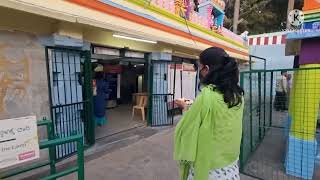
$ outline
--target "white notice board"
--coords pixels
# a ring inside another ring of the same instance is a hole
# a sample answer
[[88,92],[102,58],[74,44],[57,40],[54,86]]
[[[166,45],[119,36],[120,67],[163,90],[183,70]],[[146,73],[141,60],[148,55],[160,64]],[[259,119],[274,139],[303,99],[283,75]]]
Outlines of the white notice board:
[[0,120],[0,169],[32,160],[39,158],[39,147],[37,129],[37,122],[35,116],[24,117],[11,119]]

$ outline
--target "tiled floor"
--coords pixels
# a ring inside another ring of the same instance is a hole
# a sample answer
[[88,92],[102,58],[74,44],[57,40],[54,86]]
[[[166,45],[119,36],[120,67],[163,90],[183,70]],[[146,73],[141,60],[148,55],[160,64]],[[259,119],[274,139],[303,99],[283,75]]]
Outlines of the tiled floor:
[[142,126],[145,124],[142,120],[141,115],[137,112],[133,120],[132,117],[132,106],[130,105],[121,105],[117,107],[112,109],[107,109],[106,113],[107,119],[107,124],[101,127],[97,127],[96,130],[96,139],[99,139],[120,132],[136,127]]

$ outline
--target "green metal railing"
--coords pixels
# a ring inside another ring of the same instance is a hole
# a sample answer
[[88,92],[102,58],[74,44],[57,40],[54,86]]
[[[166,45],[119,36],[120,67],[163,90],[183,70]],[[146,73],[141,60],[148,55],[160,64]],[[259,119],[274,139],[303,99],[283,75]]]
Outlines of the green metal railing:
[[[37,122],[38,127],[42,126],[46,126],[48,140],[41,140],[39,143],[39,149],[49,149],[49,159],[43,162],[39,162],[31,165],[27,167],[18,168],[4,173],[0,175],[0,179],[3,179],[15,176],[24,173],[40,168],[46,166],[50,166],[50,175],[46,177],[41,178],[41,180],[49,180],[54,179],[68,175],[77,172],[78,176],[78,180],[84,180],[84,154],[83,135],[80,134],[67,137],[54,139],[52,126],[52,122],[44,118],[44,119]],[[77,142],[77,165],[73,167],[64,170],[58,173],[56,169],[55,152],[55,146],[63,144],[72,142]]]
[[[300,73],[305,75],[305,77],[316,79],[320,77],[320,68],[316,67],[310,68],[283,69],[269,70],[254,70],[242,72],[240,74],[240,85],[245,91],[245,104],[243,120],[243,133],[241,145],[240,162],[240,169],[242,173],[265,179],[275,179],[273,178],[287,179],[288,177],[283,169],[284,163],[284,158],[286,150],[286,142],[290,126],[288,121],[289,113],[292,111],[280,110],[276,110],[275,106],[276,92],[276,83],[281,77],[281,71],[286,71],[293,76],[293,85],[295,82],[294,76]],[[319,86],[315,86],[313,93],[320,92]],[[288,94],[286,102],[289,109],[290,94]],[[299,81],[299,87],[306,88],[307,86]],[[294,95],[302,95],[297,93],[292,91],[291,93],[295,93]],[[301,111],[296,108],[295,111]],[[313,73],[317,70],[317,74]]]

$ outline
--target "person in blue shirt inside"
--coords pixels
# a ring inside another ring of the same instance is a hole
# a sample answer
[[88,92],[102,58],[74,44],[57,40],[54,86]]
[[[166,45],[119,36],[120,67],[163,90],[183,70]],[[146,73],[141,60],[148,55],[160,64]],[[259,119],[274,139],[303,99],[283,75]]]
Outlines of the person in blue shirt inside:
[[95,69],[94,68],[95,74],[93,82],[93,90],[94,114],[96,125],[101,126],[105,125],[107,123],[106,112],[106,104],[107,106],[109,84],[108,82],[104,80],[103,67],[102,65],[98,65]]

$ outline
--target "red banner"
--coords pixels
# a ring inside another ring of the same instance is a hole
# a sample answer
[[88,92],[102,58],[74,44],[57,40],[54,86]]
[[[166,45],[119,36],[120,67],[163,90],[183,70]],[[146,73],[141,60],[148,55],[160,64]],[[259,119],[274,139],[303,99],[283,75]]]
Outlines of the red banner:
[[122,71],[122,66],[120,65],[104,65],[104,72],[108,73],[117,74],[121,73]]

